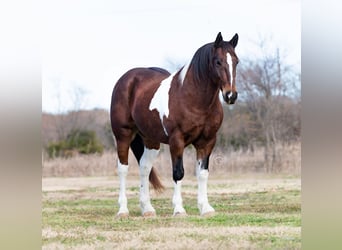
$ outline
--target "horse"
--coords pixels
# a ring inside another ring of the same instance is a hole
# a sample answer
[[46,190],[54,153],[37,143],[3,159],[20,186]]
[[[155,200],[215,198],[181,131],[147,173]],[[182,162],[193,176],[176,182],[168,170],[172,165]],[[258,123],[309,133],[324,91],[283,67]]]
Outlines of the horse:
[[216,210],[208,203],[207,184],[209,173],[209,158],[216,141],[216,134],[221,125],[223,118],[223,109],[219,96],[221,92],[224,101],[230,105],[234,104],[238,96],[235,80],[236,76],[236,67],[239,60],[235,52],[235,48],[238,42],[238,34],[234,35],[230,41],[224,41],[220,31],[213,42],[203,45],[195,53],[190,62],[171,75],[167,70],[156,67],[131,69],[121,76],[113,88],[110,111],[111,127],[116,140],[118,157],[117,168],[120,186],[118,202],[119,206],[118,217],[126,217],[130,214],[127,207],[126,186],[126,179],[128,171],[128,155],[130,147],[139,164],[140,184],[140,195],[139,199],[142,216],[147,217],[156,216],[156,212],[151,203],[150,198],[149,181],[155,190],[160,191],[165,189],[152,165],[158,154],[161,143],[169,145],[172,164],[172,174],[174,186],[174,193],[172,198],[173,216],[185,216],[186,212],[183,206],[181,191],[182,180],[184,176],[183,157],[184,148],[192,144],[196,150],[197,157],[196,168],[196,174],[198,182],[198,193],[197,202],[200,215],[204,216],[214,214]]

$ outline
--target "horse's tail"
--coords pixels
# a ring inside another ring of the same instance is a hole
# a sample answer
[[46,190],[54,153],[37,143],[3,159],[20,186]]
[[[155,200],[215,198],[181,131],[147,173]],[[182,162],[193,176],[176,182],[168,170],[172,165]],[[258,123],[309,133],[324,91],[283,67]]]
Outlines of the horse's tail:
[[[139,163],[144,151],[144,144],[142,139],[140,135],[138,134],[137,133],[130,145],[131,148],[135,157]],[[149,180],[156,192],[161,193],[165,188],[161,182],[156,171],[154,167],[152,167],[149,177]]]
[[153,187],[157,193],[161,193],[165,188],[161,182],[156,171],[154,167],[152,167],[149,177],[149,180]]

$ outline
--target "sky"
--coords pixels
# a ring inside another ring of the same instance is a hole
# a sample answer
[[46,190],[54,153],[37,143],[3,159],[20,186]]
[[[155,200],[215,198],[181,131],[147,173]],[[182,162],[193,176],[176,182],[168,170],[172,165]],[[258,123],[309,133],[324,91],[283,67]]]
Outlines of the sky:
[[120,1],[61,0],[45,2],[42,26],[43,31],[42,40],[42,112],[59,113],[77,109],[92,109],[97,108],[109,110],[113,86],[120,76],[131,68],[156,66],[172,70],[190,60],[197,49],[204,44],[214,41],[218,32],[222,33],[224,40],[230,40],[235,33],[239,33],[239,42],[236,48],[236,52],[239,58],[252,58],[257,55],[256,42],[263,38],[270,38],[273,46],[278,47],[284,52],[288,63],[300,68],[301,42],[301,4],[299,0],[251,0],[229,1],[201,0],[203,1],[188,0],[160,1],[154,0],[136,1],[130,0]]

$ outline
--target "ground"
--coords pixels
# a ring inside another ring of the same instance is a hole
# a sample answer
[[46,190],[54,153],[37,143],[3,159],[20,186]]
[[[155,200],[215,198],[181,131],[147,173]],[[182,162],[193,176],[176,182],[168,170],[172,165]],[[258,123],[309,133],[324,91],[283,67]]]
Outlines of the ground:
[[151,192],[152,202],[157,212],[157,218],[143,218],[140,213],[139,204],[139,180],[137,176],[130,176],[127,184],[128,206],[130,213],[130,218],[120,219],[115,217],[118,207],[117,203],[119,187],[118,177],[61,178],[42,178],[42,249],[247,249],[301,249],[301,183],[299,178],[283,177],[238,177],[224,180],[221,176],[209,177],[208,195],[209,201],[216,211],[214,216],[207,218],[202,218],[199,214],[196,201],[197,197],[197,180],[193,177],[186,177],[183,182],[183,204],[189,216],[182,218],[176,218],[172,216],[172,200],[173,185],[171,180],[163,180],[166,190],[161,194]]

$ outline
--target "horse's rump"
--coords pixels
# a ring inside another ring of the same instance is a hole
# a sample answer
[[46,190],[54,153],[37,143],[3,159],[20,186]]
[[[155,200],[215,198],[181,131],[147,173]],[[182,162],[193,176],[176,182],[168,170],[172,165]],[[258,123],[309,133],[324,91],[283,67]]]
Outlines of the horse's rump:
[[169,71],[155,67],[150,68],[134,68],[125,73],[118,81],[115,86],[112,94],[112,98],[110,115],[112,127],[115,136],[125,136],[121,134],[122,128],[126,128],[132,130],[134,133],[130,135],[132,140],[135,133],[140,132],[142,137],[153,128],[152,131],[160,131],[159,136],[155,135],[155,137],[162,138],[165,142],[165,136],[162,131],[163,129],[161,124],[157,128],[155,124],[160,123],[159,117],[157,112],[150,112],[149,107],[150,102],[154,94],[160,85],[160,83],[170,75]]

